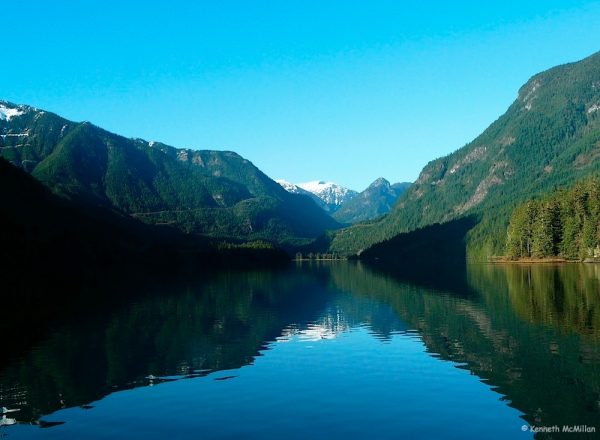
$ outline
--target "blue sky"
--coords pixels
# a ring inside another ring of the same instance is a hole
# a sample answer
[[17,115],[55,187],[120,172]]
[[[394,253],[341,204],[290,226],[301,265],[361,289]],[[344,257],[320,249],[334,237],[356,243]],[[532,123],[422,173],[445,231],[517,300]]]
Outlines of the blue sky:
[[161,141],[179,147],[234,150],[249,159],[270,176],[297,182],[320,179],[332,180],[360,191],[380,175],[392,181],[413,181],[427,161],[449,153],[469,142],[506,110],[525,81],[534,74],[558,64],[575,61],[600,50],[600,2],[572,1],[483,2],[321,1],[219,2],[97,1],[57,1],[2,2],[2,48],[0,52],[0,99],[37,106],[74,120],[87,120],[122,135]]

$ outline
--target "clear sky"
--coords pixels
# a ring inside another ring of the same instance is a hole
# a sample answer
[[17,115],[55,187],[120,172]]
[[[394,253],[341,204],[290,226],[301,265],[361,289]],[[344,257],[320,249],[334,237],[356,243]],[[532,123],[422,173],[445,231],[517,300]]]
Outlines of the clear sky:
[[501,115],[515,98],[519,87],[533,74],[559,64],[577,60],[600,50],[600,2],[543,0],[470,2],[450,1],[225,1],[1,1],[0,99],[37,106],[74,120],[86,120],[125,136],[157,140],[179,147],[235,150],[272,177],[291,181],[332,180],[360,191],[380,175],[391,181],[413,181],[426,162],[462,147]]

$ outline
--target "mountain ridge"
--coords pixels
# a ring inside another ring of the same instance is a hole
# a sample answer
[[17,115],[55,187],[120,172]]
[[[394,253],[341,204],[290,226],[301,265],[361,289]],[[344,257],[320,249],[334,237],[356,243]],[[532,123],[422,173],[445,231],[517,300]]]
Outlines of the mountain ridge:
[[510,213],[517,204],[529,198],[544,194],[556,186],[568,185],[600,168],[600,51],[582,60],[551,68],[532,77],[520,88],[516,99],[503,114],[470,143],[450,154],[432,161],[425,166],[413,186],[401,196],[389,215],[371,224],[342,230],[335,234],[330,249],[343,254],[355,254],[377,243],[385,242],[398,234],[408,232],[431,225],[453,221],[465,216],[475,215],[479,220],[464,238],[468,258],[482,260],[505,253],[505,235]]
[[353,198],[358,194],[357,192],[333,182],[320,180],[322,181],[311,181],[297,184],[298,187],[315,195],[323,201],[327,208],[328,212],[333,213],[339,209],[339,207]]
[[341,223],[355,223],[374,219],[388,213],[395,203],[398,198],[411,184],[406,182],[391,184],[387,179],[380,177],[375,180],[364,190],[350,200],[345,202],[332,216]]
[[10,116],[0,120],[0,155],[30,173],[57,193],[70,198],[79,198],[132,215],[148,223],[159,224],[171,224],[186,232],[191,232],[228,240],[269,240],[287,246],[308,242],[323,234],[326,229],[336,229],[339,225],[306,196],[290,194],[246,159],[231,151],[178,149],[159,142],[126,138],[98,127],[88,122],[76,123],[49,112],[32,107],[0,101],[4,114]]
[[375,180],[364,190],[360,192],[353,191],[334,183],[321,180],[297,184],[281,179],[275,181],[290,193],[308,195],[337,221],[346,225],[374,219],[385,214],[390,210],[400,194],[406,190],[412,183],[406,182],[392,184],[381,176]]
[[277,179],[276,182],[280,185],[287,191],[290,193],[304,195],[309,197],[321,208],[326,212],[329,212],[329,207],[325,201],[320,197],[312,192],[306,190],[295,184],[285,180],[286,179]]

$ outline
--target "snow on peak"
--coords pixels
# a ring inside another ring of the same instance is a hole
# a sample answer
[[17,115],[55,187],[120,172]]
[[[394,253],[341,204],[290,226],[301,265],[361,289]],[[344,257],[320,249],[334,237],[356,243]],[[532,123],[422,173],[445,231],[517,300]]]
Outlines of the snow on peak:
[[297,193],[301,192],[301,189],[296,185],[283,179],[277,179],[276,182],[280,185],[287,191],[291,193]]
[[357,192],[341,186],[333,182],[317,181],[308,182],[297,184],[297,186],[314,194],[321,199],[328,205],[340,206],[343,203],[351,199],[358,194]]
[[321,206],[328,212],[333,212],[343,203],[353,198],[358,194],[357,192],[341,186],[333,182],[319,181],[312,181],[303,183],[295,184],[282,179],[279,179],[275,181],[290,193],[310,195]]
[[308,182],[296,184],[300,187],[308,191],[315,193],[324,191],[330,188],[336,184],[332,182],[320,181],[310,181]]
[[9,121],[11,118],[19,116],[24,114],[25,112],[19,108],[8,107],[0,102],[0,120],[4,120]]
[[323,201],[321,197],[311,192],[304,189],[297,185],[283,179],[277,179],[276,182],[284,188],[288,192],[294,194],[298,194],[307,196],[314,200],[316,204],[329,213],[331,211],[331,207],[327,203]]

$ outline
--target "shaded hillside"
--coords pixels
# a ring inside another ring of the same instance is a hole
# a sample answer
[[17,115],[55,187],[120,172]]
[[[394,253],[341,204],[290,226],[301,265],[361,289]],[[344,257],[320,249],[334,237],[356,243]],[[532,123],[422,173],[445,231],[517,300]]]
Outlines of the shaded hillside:
[[[108,270],[129,263],[132,257],[151,261],[160,254],[168,254],[175,248],[166,244],[175,240],[179,234],[169,228],[155,228],[140,223],[114,212],[88,205],[80,205],[54,195],[38,181],[0,158],[0,227],[1,257],[6,263],[2,270],[9,274],[13,272],[28,272],[40,279],[69,274],[74,280],[83,275],[81,271]],[[208,250],[208,244],[198,241],[198,248]],[[30,279],[27,283],[35,281]]]
[[4,281],[1,298],[6,310],[11,310],[10,304],[27,302],[29,295],[38,296],[50,291],[58,304],[63,300],[61,286],[68,286],[75,291],[78,283],[111,278],[124,279],[135,273],[143,276],[175,273],[186,268],[196,273],[210,267],[257,263],[264,259],[274,262],[287,258],[279,251],[265,247],[259,249],[239,248],[222,249],[202,237],[186,235],[174,228],[146,225],[125,215],[86,203],[67,200],[54,194],[31,176],[0,158],[0,257],[3,262],[0,272]]
[[477,222],[477,218],[472,216],[455,220],[442,224],[436,224],[424,227],[408,233],[403,233],[383,242],[377,244],[361,253],[358,257],[375,268],[399,275],[405,280],[428,287],[439,288],[440,284],[447,287],[454,286],[457,291],[469,291],[464,280],[466,259],[465,248],[465,242],[468,232]]
[[108,132],[89,123],[73,123],[51,113],[29,107],[0,102],[1,107],[12,110],[11,116],[0,120],[0,154],[14,164],[28,171],[57,193],[99,205],[117,209],[152,224],[171,224],[186,232],[193,232],[220,238],[242,240],[266,239],[289,244],[304,243],[337,226],[336,222],[323,212],[308,197],[290,194],[269,178],[250,162],[233,152],[178,149],[156,142],[125,138]]
[[383,219],[372,224],[344,230],[337,234],[332,244],[332,250],[342,253],[354,253],[397,234],[435,223],[442,223],[470,214],[477,214],[481,220],[470,232],[467,238],[468,257],[482,259],[504,253],[505,236],[510,214],[517,204],[527,199],[550,191],[557,185],[570,184],[600,168],[600,52],[581,61],[556,67],[532,77],[519,91],[517,99],[504,114],[471,143],[449,155],[431,162],[423,169],[414,185],[401,196],[391,213]]
[[331,216],[341,223],[356,223],[361,221],[373,219],[389,212],[392,208],[398,198],[411,184],[407,182],[391,185],[385,178],[378,178],[366,189],[341,205],[339,209]]

